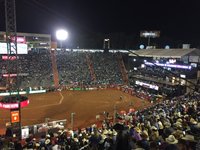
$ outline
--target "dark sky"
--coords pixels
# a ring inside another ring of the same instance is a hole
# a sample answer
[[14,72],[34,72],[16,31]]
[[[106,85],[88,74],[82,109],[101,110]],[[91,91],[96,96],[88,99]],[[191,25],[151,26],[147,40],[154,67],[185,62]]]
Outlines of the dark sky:
[[[200,0],[16,0],[17,14],[17,27],[18,31],[25,32],[48,33],[54,33],[55,30],[60,27],[64,27],[68,29],[71,35],[75,35],[87,33],[104,33],[121,32],[138,34],[142,30],[160,30],[163,37],[168,37],[177,40],[183,40],[200,39]],[[0,30],[4,30],[4,15],[3,0],[0,0]]]

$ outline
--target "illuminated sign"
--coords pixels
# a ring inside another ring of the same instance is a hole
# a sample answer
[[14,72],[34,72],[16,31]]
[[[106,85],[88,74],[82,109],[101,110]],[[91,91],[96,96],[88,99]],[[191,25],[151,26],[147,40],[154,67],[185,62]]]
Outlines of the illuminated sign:
[[182,78],[186,78],[186,75],[180,74],[181,79]]
[[176,59],[169,59],[169,63],[173,64],[176,63]]
[[191,66],[195,68],[197,67],[197,63],[191,63]]
[[19,73],[18,75],[16,74],[3,74],[3,77],[10,77],[23,76],[28,76],[30,74],[26,73]]
[[[17,54],[28,54],[28,48],[27,44],[19,43],[17,43]],[[7,45],[7,43],[0,43],[0,54],[8,54]],[[14,43],[11,43],[11,54],[15,52],[15,47]]]
[[144,82],[138,81],[136,81],[135,84],[138,85],[152,89],[157,90],[159,89],[159,87],[155,85],[149,84]]
[[140,37],[146,37],[144,38],[149,37],[153,38],[160,37],[160,31],[141,31],[140,33]]
[[25,139],[29,137],[29,128],[25,128],[21,130],[21,134],[23,135],[21,135],[22,139]]
[[16,74],[3,74],[3,77],[16,77],[18,75]]
[[9,56],[3,55],[2,58],[2,60],[16,60],[17,57],[15,56]]
[[[16,42],[19,43],[26,43],[26,41],[24,37],[17,37],[17,38]],[[11,40],[13,43],[15,41],[15,37],[12,37]]]
[[160,66],[164,67],[175,68],[186,69],[190,69],[193,67],[184,65],[170,64],[165,64],[157,63],[145,62],[146,65],[153,66]]
[[20,121],[20,118],[19,111],[11,111],[11,123],[16,123]]
[[[19,104],[17,103],[1,103],[0,101],[0,108],[7,109],[15,109],[19,108]],[[22,101],[20,104],[21,108],[25,107],[29,104],[29,100],[24,100],[26,101]]]

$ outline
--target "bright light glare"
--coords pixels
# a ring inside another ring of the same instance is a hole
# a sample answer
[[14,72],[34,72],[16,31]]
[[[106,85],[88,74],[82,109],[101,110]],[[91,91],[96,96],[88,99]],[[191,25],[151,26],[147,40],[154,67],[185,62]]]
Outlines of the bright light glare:
[[57,31],[56,32],[56,38],[59,40],[63,41],[67,39],[68,37],[68,32],[65,30],[61,29]]

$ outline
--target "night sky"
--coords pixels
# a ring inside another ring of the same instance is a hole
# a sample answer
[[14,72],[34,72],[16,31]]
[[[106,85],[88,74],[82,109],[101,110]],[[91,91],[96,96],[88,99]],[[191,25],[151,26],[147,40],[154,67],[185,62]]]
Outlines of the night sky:
[[[65,27],[73,38],[86,34],[103,34],[116,33],[133,34],[138,38],[140,30],[161,30],[161,38],[172,39],[178,41],[193,41],[200,39],[200,0],[16,0],[17,14],[17,28],[19,32],[49,33],[53,35],[56,29],[61,27]],[[3,0],[0,0],[0,30],[5,30]]]

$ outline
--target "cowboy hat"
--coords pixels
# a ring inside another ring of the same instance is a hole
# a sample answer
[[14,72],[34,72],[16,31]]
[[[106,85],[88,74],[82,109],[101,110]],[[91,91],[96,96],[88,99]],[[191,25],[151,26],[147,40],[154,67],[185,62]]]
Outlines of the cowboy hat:
[[167,143],[172,144],[177,144],[178,142],[178,140],[173,136],[175,135],[169,135],[169,137],[165,139]]
[[113,131],[113,135],[116,136],[117,134],[117,133],[114,129]]
[[147,131],[145,130],[144,129],[141,135],[142,137],[148,140],[149,140],[149,136]]
[[155,131],[159,130],[154,126],[151,127],[152,130],[157,130]]
[[158,123],[159,129],[163,129],[164,128],[162,122],[160,120]]
[[79,142],[78,138],[74,138],[75,143],[76,142]]
[[177,130],[172,133],[175,137],[176,139],[180,139],[184,136],[183,131],[179,130]]
[[108,130],[106,128],[103,132],[104,135],[107,135],[108,134]]
[[190,121],[191,124],[196,125],[198,122],[193,118],[191,118]]
[[178,128],[182,128],[182,123],[180,122],[176,122],[175,124],[174,122],[174,127]]
[[181,122],[182,124],[183,121],[181,118],[177,119],[176,123],[177,122]]
[[45,142],[46,146],[47,145],[50,143],[50,139],[46,139]]
[[167,128],[171,127],[171,123],[169,122],[165,122],[164,124],[165,128]]
[[139,127],[135,127],[135,130],[137,133],[141,133],[141,131]]
[[196,141],[193,135],[186,134],[184,137],[181,138],[186,141],[196,142]]

